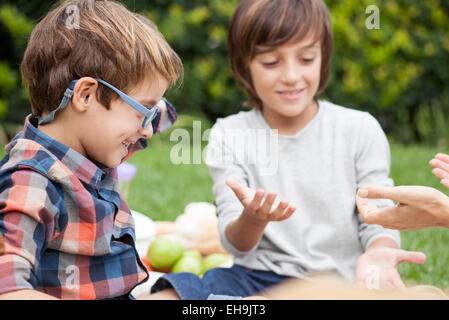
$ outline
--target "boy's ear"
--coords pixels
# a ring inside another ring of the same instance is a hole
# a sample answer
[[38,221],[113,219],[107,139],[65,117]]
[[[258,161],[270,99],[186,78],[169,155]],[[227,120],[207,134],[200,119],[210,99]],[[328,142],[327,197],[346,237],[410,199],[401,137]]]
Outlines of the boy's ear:
[[74,88],[74,91],[72,99],[72,104],[75,109],[79,112],[86,111],[91,103],[96,100],[96,91],[98,87],[98,81],[91,77],[81,77],[77,82]]

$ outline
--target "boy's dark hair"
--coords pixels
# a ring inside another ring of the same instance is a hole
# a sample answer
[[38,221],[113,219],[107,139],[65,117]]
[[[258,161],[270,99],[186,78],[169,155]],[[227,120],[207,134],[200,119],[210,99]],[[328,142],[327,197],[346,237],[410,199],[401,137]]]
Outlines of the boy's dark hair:
[[250,100],[245,104],[248,106],[262,108],[262,102],[254,89],[249,69],[249,64],[256,55],[256,49],[261,46],[274,48],[287,43],[304,39],[309,36],[321,43],[322,60],[321,65],[320,83],[316,95],[322,93],[326,87],[329,75],[333,48],[333,36],[329,13],[326,6],[322,0],[241,0],[233,15],[228,33],[228,43],[229,61],[235,78],[248,94]]
[[[71,81],[86,76],[100,78],[125,92],[130,90],[147,76],[161,75],[172,85],[183,76],[183,67],[180,59],[151,21],[144,17],[128,10],[123,5],[113,1],[99,0],[73,0],[56,7],[47,14],[36,26],[32,32],[25,52],[21,67],[23,79],[29,91],[33,116],[42,116],[42,112],[50,112],[58,106],[65,90]],[[99,86],[97,99],[108,109],[112,98],[118,98],[117,94],[103,86]]]

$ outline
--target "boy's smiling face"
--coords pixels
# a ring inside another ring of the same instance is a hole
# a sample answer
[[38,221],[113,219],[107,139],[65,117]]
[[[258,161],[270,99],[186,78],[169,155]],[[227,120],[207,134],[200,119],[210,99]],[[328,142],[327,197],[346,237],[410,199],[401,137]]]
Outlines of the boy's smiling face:
[[314,42],[310,36],[298,42],[291,42],[277,47],[273,49],[262,47],[258,48],[258,52],[249,65],[250,72],[253,86],[263,104],[262,111],[266,120],[271,126],[282,130],[282,124],[294,120],[307,123],[313,117],[316,112],[312,112],[316,105],[314,98],[319,87],[320,82],[321,60],[321,47],[319,42]]
[[[77,117],[79,121],[78,134],[78,140],[71,147],[96,163],[111,168],[119,165],[128,152],[128,146],[134,143],[141,138],[150,139],[153,133],[153,128],[151,122],[146,129],[141,126],[144,119],[144,115],[126,103],[120,98],[112,99],[109,110],[99,103],[94,94],[90,98],[89,107],[82,113],[82,117]],[[155,76],[146,78],[130,91],[125,93],[143,105],[150,109],[158,102],[160,101],[168,87],[168,81],[160,76]]]

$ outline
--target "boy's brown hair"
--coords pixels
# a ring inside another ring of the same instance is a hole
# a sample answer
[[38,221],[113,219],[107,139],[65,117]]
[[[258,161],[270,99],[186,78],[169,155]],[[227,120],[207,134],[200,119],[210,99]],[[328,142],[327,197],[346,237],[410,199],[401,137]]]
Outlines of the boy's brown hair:
[[244,104],[248,106],[262,108],[262,103],[253,86],[248,66],[257,53],[257,48],[261,46],[274,48],[292,41],[300,41],[309,36],[321,43],[322,60],[321,65],[320,83],[315,97],[324,91],[328,80],[333,48],[333,34],[328,10],[322,0],[241,0],[233,15],[228,33],[228,51],[229,61],[235,78],[249,96],[249,101]]
[[[129,11],[123,5],[113,1],[97,0],[72,0],[53,9],[36,25],[31,34],[21,66],[23,79],[29,91],[33,116],[41,116],[43,112],[50,112],[58,106],[65,90],[71,81],[86,76],[102,79],[122,91],[127,92],[137,85],[147,75],[154,76],[158,74],[164,77],[173,86],[183,75],[182,61],[168,44],[152,22],[143,16]],[[104,86],[99,85],[97,97],[102,104],[108,108],[112,98],[119,98],[116,93]]]

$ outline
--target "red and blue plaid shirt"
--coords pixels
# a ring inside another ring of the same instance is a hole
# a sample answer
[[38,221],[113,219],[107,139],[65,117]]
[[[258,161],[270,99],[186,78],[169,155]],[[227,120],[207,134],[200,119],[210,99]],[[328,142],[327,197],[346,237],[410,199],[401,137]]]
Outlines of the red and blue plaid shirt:
[[[32,117],[28,117],[25,122],[24,130],[17,135],[6,147],[7,154],[0,163],[0,294],[23,289],[34,289],[62,299],[100,299],[127,296],[136,285],[148,279],[148,273],[138,256],[135,246],[135,234],[134,221],[126,202],[119,194],[116,168],[110,169],[101,169],[88,159],[75,151],[51,138],[38,130]],[[157,132],[169,128],[176,120],[176,112],[171,105],[167,104],[167,112],[162,112],[160,124]],[[147,146],[146,140],[142,139],[131,146],[129,156],[134,152]]]

